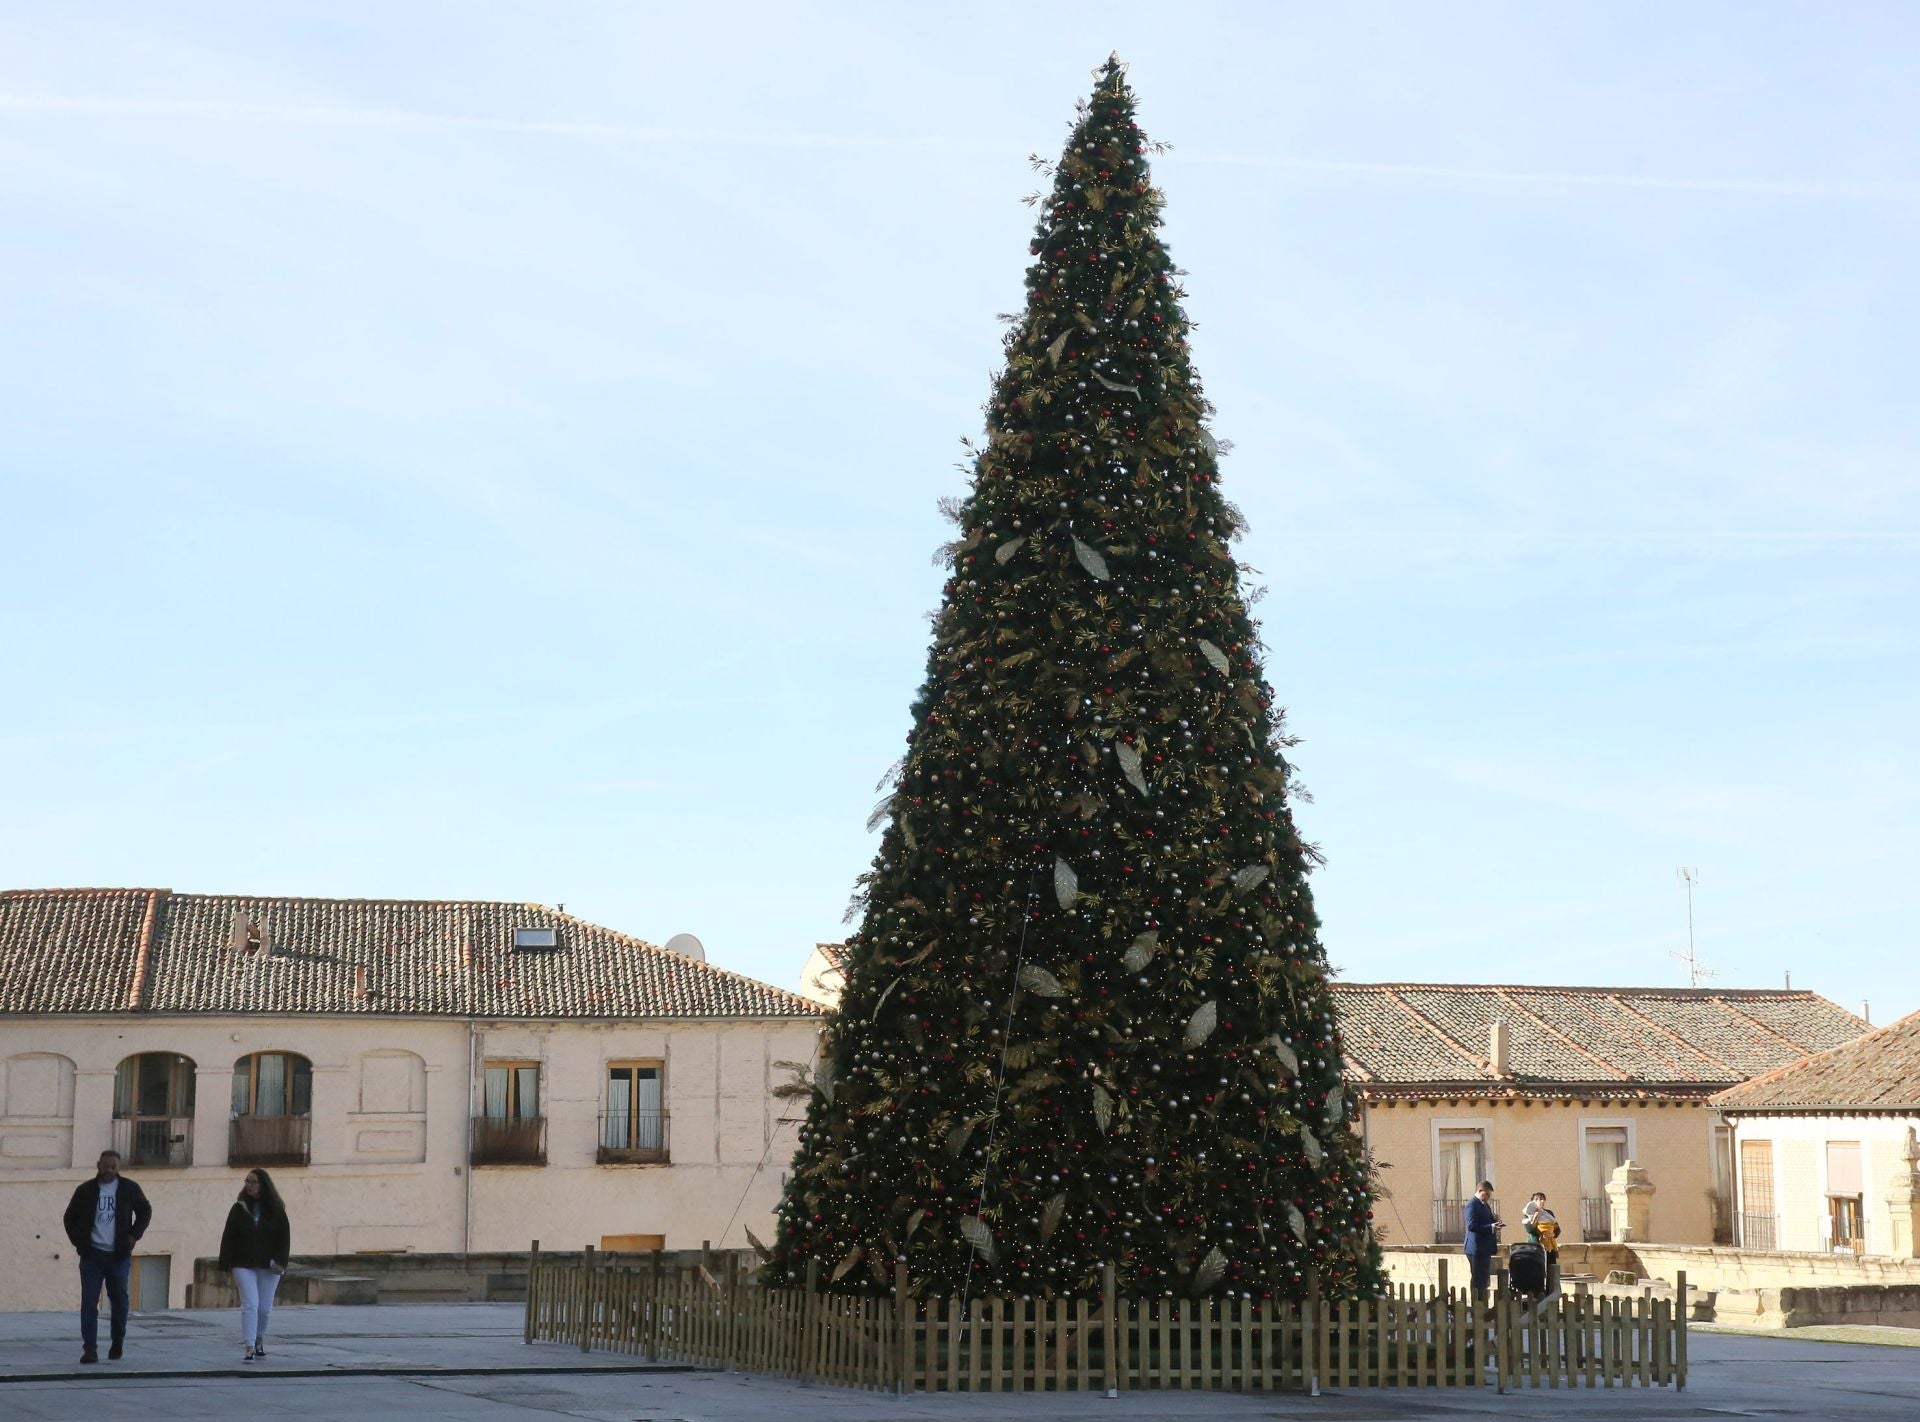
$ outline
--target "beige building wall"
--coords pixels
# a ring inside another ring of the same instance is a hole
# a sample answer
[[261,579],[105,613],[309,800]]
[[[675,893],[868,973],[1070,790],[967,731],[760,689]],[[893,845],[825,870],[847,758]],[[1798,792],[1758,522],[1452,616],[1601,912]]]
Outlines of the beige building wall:
[[[194,1259],[212,1255],[245,1168],[226,1165],[232,1075],[236,1060],[259,1051],[297,1052],[312,1063],[311,1164],[271,1169],[289,1208],[296,1253],[517,1251],[537,1237],[548,1247],[573,1249],[618,1234],[662,1235],[667,1248],[744,1245],[748,1228],[765,1241],[796,1138],[770,1088],[787,1075],[775,1062],[810,1060],[817,1041],[812,1020],[708,1020],[650,1023],[499,1023],[393,1018],[140,1017],[9,1022],[0,1027],[0,1254],[0,1310],[60,1310],[77,1304],[76,1265],[60,1221],[68,1198],[113,1140],[113,1085],[120,1060],[144,1052],[179,1053],[196,1064],[191,1166],[126,1168],[154,1204],[154,1220],[137,1253],[169,1258],[169,1307],[182,1307]],[[469,1167],[469,1119],[481,1109],[481,1067],[489,1058],[539,1062],[547,1165]],[[670,1132],[668,1165],[596,1165],[607,1062],[658,1060]]]
[[[1771,1143],[1776,1246],[1782,1251],[1824,1252],[1831,1248],[1825,1225],[1829,1216],[1828,1143],[1858,1143],[1860,1147],[1863,1227],[1867,1254],[1884,1255],[1893,1252],[1894,1241],[1887,1203],[1889,1182],[1906,1167],[1904,1152],[1907,1130],[1920,1125],[1920,1113],[1909,1114],[1805,1115],[1735,1115],[1732,1119],[1736,1142],[1763,1141]],[[1741,1209],[1743,1181],[1736,1181],[1735,1209]]]
[[804,965],[798,990],[801,996],[827,1007],[836,1007],[845,985],[845,971],[820,945],[815,946]]
[[[1646,1167],[1657,1191],[1652,1202],[1651,1232],[1657,1241],[1678,1244],[1710,1244],[1712,1237],[1713,1132],[1718,1114],[1698,1102],[1465,1101],[1370,1103],[1363,1128],[1374,1159],[1387,1167],[1381,1179],[1391,1198],[1376,1202],[1374,1223],[1387,1247],[1434,1244],[1439,1173],[1438,1144],[1442,1129],[1478,1129],[1485,1133],[1485,1176],[1494,1182],[1496,1202],[1507,1225],[1504,1242],[1520,1239],[1520,1213],[1533,1191],[1544,1190],[1562,1226],[1563,1242],[1581,1242],[1581,1163],[1585,1128],[1624,1128],[1628,1135],[1628,1154]],[[1608,1239],[1603,1216],[1593,1238]],[[1448,1222],[1457,1235],[1459,1223],[1448,1210]]]

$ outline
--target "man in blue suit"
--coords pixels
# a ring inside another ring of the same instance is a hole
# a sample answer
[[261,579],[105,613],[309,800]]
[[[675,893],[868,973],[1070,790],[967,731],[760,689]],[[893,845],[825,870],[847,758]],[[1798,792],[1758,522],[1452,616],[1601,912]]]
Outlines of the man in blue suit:
[[1475,1293],[1484,1293],[1488,1289],[1491,1264],[1497,1245],[1497,1231],[1503,1223],[1494,1215],[1491,1205],[1493,1184],[1482,1180],[1473,1198],[1466,1202],[1464,1213],[1464,1249],[1469,1261],[1472,1288]]

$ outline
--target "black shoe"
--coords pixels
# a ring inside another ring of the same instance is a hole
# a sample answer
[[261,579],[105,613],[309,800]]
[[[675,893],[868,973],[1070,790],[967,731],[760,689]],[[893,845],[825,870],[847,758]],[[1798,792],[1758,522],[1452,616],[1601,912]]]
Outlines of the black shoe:
[[117,1339],[112,1341],[107,1356],[109,1361],[116,1361],[121,1359],[123,1355],[123,1341]]
[[96,1364],[99,1360],[97,1352],[94,1348],[86,1348],[80,1360],[80,1364]]
[[257,1342],[254,1346],[254,1353],[256,1358],[263,1358],[268,1354],[263,1342]]

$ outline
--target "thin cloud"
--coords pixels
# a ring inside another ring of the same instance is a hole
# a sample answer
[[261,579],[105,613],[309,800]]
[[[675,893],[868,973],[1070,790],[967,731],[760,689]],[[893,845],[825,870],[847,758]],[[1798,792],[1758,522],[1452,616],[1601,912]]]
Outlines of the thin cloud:
[[1711,193],[1750,196],[1905,202],[1920,201],[1920,185],[1897,183],[1872,184],[1657,176],[1653,175],[1496,170],[1442,166],[1409,165],[1253,155],[1188,153],[1181,156],[1203,164],[1256,167],[1303,172],[1452,181],[1473,184],[1639,190],[1660,192]]
[[[0,95],[0,112],[116,117],[197,119],[210,121],[423,132],[497,132],[528,136],[644,144],[860,150],[937,149],[960,152],[1020,153],[1032,146],[1010,140],[974,139],[905,134],[879,135],[744,131],[563,120],[500,118],[399,109],[257,104],[226,101],[156,100],[98,96]],[[1512,187],[1549,187],[1900,203],[1920,201],[1920,185],[1905,183],[1836,183],[1784,180],[1506,170],[1185,151],[1172,155],[1176,161],[1319,174]]]
[[1021,145],[1002,141],[898,135],[840,135],[794,132],[762,132],[634,125],[583,121],[498,118],[397,109],[275,105],[214,101],[152,100],[106,97],[0,95],[0,111],[111,117],[171,118],[300,126],[427,132],[494,132],[573,139],[607,140],[644,144],[708,144],[730,146],[872,149],[939,148],[967,151],[1017,151]]

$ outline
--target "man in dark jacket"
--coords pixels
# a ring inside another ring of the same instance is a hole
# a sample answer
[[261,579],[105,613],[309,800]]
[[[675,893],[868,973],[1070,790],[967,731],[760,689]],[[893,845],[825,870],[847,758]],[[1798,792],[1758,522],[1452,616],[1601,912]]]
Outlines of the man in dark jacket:
[[1502,1222],[1494,1215],[1491,1205],[1493,1187],[1490,1181],[1482,1181],[1473,1197],[1466,1202],[1464,1213],[1464,1250],[1468,1257],[1472,1288],[1475,1293],[1483,1293],[1488,1289],[1491,1263],[1497,1248],[1497,1232]]
[[96,1177],[77,1187],[64,1214],[64,1229],[78,1256],[81,1287],[82,1364],[97,1363],[98,1295],[104,1283],[110,1300],[110,1360],[121,1359],[129,1309],[128,1287],[133,1247],[147,1229],[153,1211],[138,1184],[119,1175],[119,1152],[107,1149],[98,1159]]

